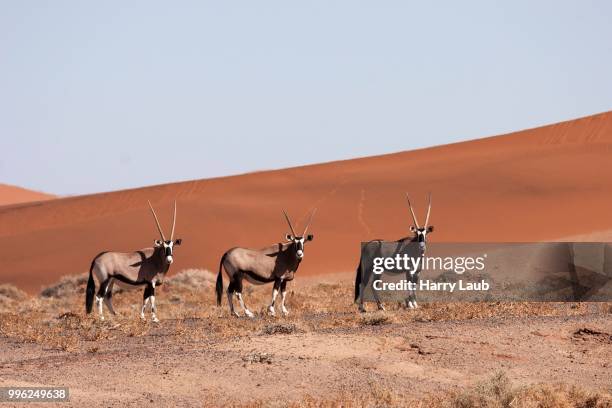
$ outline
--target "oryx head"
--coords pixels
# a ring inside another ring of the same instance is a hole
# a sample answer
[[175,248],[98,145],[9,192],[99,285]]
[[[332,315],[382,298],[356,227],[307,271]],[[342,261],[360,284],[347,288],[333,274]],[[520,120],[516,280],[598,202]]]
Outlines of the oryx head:
[[157,228],[159,232],[161,240],[155,240],[154,244],[156,248],[163,248],[164,254],[164,258],[165,262],[169,265],[173,263],[173,249],[174,245],[181,245],[182,240],[178,239],[174,240],[174,236],[176,220],[176,200],[174,203],[174,209],[172,225],[171,233],[169,241],[167,240],[164,234],[157,216],[149,200],[150,208],[155,220]]
[[411,212],[414,224],[409,229],[414,233],[420,248],[424,251],[426,248],[427,238],[427,234],[433,232],[434,228],[433,226],[428,225],[429,221],[430,214],[431,208],[431,192],[429,195],[429,200],[425,224],[421,227],[418,222],[417,218],[413,209],[409,198],[407,194],[406,195],[410,211]]
[[298,260],[301,260],[304,256],[304,245],[306,241],[313,241],[314,235],[310,234],[306,234],[309,226],[316,211],[316,207],[311,213],[308,221],[302,234],[300,235],[296,234],[289,217],[285,211],[283,210],[284,215],[291,231],[291,233],[286,234],[286,239],[291,242],[295,250],[295,254]]

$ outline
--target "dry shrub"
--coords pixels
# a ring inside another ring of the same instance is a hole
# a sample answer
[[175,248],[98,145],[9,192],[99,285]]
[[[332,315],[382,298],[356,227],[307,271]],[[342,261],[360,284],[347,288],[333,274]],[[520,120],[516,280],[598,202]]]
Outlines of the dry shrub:
[[0,314],[0,335],[16,339],[24,342],[40,344],[65,351],[74,351],[78,350],[80,343],[80,337],[77,331],[69,330],[64,324],[57,324],[41,319],[41,316],[34,314],[23,315],[19,314]]
[[71,312],[66,312],[56,317],[60,322],[59,326],[66,330],[76,330],[82,328],[82,321],[81,316]]
[[290,323],[276,323],[272,324],[268,324],[263,327],[262,333],[267,335],[282,334],[291,334],[295,333],[299,331],[298,327],[294,324]]
[[0,284],[0,303],[4,300],[20,301],[24,300],[28,298],[28,296],[25,292],[10,284]]
[[490,378],[478,384],[473,388],[462,392],[454,396],[450,401],[449,406],[456,408],[495,408],[510,407],[510,404],[514,401],[516,393],[512,386],[511,382],[505,373],[499,372]]
[[178,289],[189,291],[199,291],[203,289],[212,288],[215,282],[215,276],[210,271],[201,269],[186,269],[168,279],[167,284],[169,290]]
[[421,407],[425,408],[428,406],[415,403],[415,399],[410,399],[382,385],[375,382],[365,383],[366,392],[361,392],[341,391],[335,394],[321,398],[314,397],[310,395],[306,395],[299,401],[288,402],[275,400],[255,400],[245,404],[229,404],[230,407],[259,408],[269,407],[298,408],[376,408],[399,407]]
[[[551,408],[612,408],[612,396],[564,384],[536,384],[525,386],[513,386],[505,373],[499,372],[488,379],[478,384],[474,387],[452,395],[446,402],[437,401],[438,405],[431,405],[452,408],[528,408],[532,407]],[[435,400],[430,398],[431,403]]]
[[379,311],[377,312],[363,315],[360,320],[360,324],[363,326],[378,326],[382,325],[389,324],[391,321],[388,315],[383,311]]
[[273,360],[273,355],[269,353],[256,352],[252,352],[242,357],[242,359],[245,363],[256,364],[254,363],[259,363],[272,364]]
[[413,397],[411,393],[400,393],[377,382],[371,382],[365,386],[364,392],[355,392],[341,391],[333,395],[329,395],[322,398],[307,396],[298,401],[276,405],[277,401],[263,400],[256,400],[246,404],[229,405],[237,407],[258,407],[287,406],[293,408],[372,408],[395,407],[444,408],[612,408],[612,399],[610,395],[589,391],[575,386],[538,384],[526,386],[514,386],[503,371],[498,373],[470,388],[457,392],[450,392],[427,396],[420,399]]
[[575,386],[570,386],[563,384],[551,385],[541,384],[535,386],[527,387],[517,392],[516,403],[512,406],[520,408],[524,407],[563,408],[608,408],[612,407],[612,396],[588,390]]
[[43,289],[40,294],[41,297],[58,299],[72,297],[76,295],[84,295],[88,278],[88,274],[81,274],[79,275],[71,275],[62,277],[58,283]]
[[17,305],[21,302],[23,302],[28,299],[27,294],[13,285],[9,284],[0,284],[0,311],[10,311]]
[[592,305],[584,303],[526,302],[479,302],[475,303],[461,302],[454,303],[427,303],[421,304],[417,310],[406,310],[405,312],[408,318],[415,321],[448,321],[461,320],[484,319],[498,317],[525,317],[548,316],[568,316],[583,315],[590,312],[593,307],[604,312],[606,304],[600,304]]
[[2,313],[0,316],[0,335],[11,338],[15,338],[25,342],[31,342],[38,343],[42,338],[42,330],[38,327],[40,324],[36,319],[25,319],[21,315],[13,313]]

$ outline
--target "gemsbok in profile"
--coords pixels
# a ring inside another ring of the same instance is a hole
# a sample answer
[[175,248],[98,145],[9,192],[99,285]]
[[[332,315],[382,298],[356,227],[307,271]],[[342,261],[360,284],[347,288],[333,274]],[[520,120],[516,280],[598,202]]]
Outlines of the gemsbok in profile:
[[286,241],[258,250],[236,247],[225,252],[221,259],[216,284],[217,306],[221,305],[223,286],[223,269],[229,278],[229,284],[227,288],[227,296],[231,314],[238,317],[238,313],[234,309],[232,297],[235,294],[245,315],[253,318],[253,314],[245,305],[242,294],[242,282],[244,278],[252,284],[274,283],[271,302],[267,309],[271,316],[275,316],[275,302],[280,289],[281,295],[281,310],[284,316],[289,313],[285,305],[287,282],[294,280],[294,275],[304,257],[304,248],[305,242],[313,240],[314,236],[306,233],[317,209],[313,209],[302,234],[298,235],[293,227],[289,217],[285,211],[283,212],[290,229],[291,233],[286,235]]
[[96,288],[94,280],[94,275],[99,284],[96,300],[100,319],[104,321],[103,308],[103,300],[111,313],[116,315],[112,303],[112,289],[116,280],[121,287],[130,288],[144,286],[143,304],[141,310],[140,316],[144,321],[146,305],[150,304],[153,323],[159,321],[156,315],[155,294],[155,287],[161,285],[170,266],[174,259],[173,249],[175,245],[181,245],[182,239],[174,239],[176,219],[176,202],[175,200],[170,240],[166,239],[156,214],[150,202],[149,206],[153,215],[161,240],[154,240],[154,247],[142,249],[138,251],[126,253],[116,252],[102,252],[93,259],[90,269],[86,292],[86,310],[88,314],[92,311],[94,296]]
[[[427,242],[427,237],[429,233],[433,232],[434,227],[429,225],[429,221],[431,208],[431,194],[429,194],[428,207],[424,225],[421,227],[418,222],[409,198],[406,193],[407,200],[414,224],[409,228],[413,235],[394,241],[372,240],[362,245],[360,263],[356,270],[355,291],[355,302],[359,302],[359,312],[365,312],[364,301],[364,291],[368,285],[372,285],[373,273],[372,267],[367,265],[362,264],[363,259],[373,259],[379,257],[393,257],[397,254],[411,253],[408,255],[414,258],[425,256]],[[416,290],[410,290],[408,296],[405,301],[408,308],[413,309],[418,307],[416,300]],[[406,271],[406,279],[414,284],[418,283],[421,266],[414,271]],[[372,293],[379,310],[384,310],[384,307],[378,296],[377,291],[372,288]],[[386,273],[392,273],[391,270]]]

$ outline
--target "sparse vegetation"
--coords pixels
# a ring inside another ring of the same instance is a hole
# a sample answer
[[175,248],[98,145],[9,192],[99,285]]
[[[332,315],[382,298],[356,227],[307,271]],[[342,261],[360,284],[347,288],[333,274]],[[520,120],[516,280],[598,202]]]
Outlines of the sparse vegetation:
[[13,285],[9,284],[0,284],[0,312],[7,310],[12,310],[17,303],[25,300],[28,298],[27,294],[19,289]]
[[268,324],[263,327],[262,332],[267,335],[282,334],[290,334],[294,333],[298,331],[297,325],[290,323],[275,323],[273,324]]
[[27,299],[27,294],[13,285],[9,284],[0,284],[0,301],[4,300],[8,300],[19,301]]
[[361,317],[360,322],[362,325],[369,326],[377,326],[390,323],[390,319],[388,315],[381,311],[371,314],[366,314]]
[[[100,322],[94,315],[84,314],[84,276],[63,278],[58,284],[45,289],[39,297],[30,297],[12,285],[0,285],[0,336],[15,342],[42,346],[41,349],[76,357],[83,356],[107,356],[109,351],[124,343],[151,344],[154,350],[162,343],[185,349],[199,347],[206,353],[209,345],[240,341],[250,346],[253,340],[285,342],[294,337],[362,335],[365,343],[375,343],[380,356],[391,350],[403,353],[401,361],[409,360],[419,364],[420,359],[438,359],[442,354],[433,344],[439,333],[413,335],[415,328],[441,323],[459,325],[470,321],[499,322],[514,318],[545,318],[559,316],[609,315],[612,311],[608,303],[462,303],[422,304],[419,310],[406,310],[397,304],[387,304],[388,310],[359,314],[352,302],[350,283],[319,283],[291,288],[287,301],[291,314],[287,317],[270,317],[266,310],[270,295],[270,288],[250,287],[245,299],[257,314],[255,319],[229,317],[225,301],[222,308],[216,308],[213,290],[214,278],[208,271],[188,270],[173,276],[158,289],[157,300],[161,324],[141,321],[138,316],[142,300],[142,291],[125,291],[114,298],[115,307],[119,314]],[[501,372],[473,386],[466,386],[428,395],[415,395],[373,380],[353,391],[338,391],[331,394],[306,396],[299,402],[291,401],[275,406],[309,407],[372,407],[405,406],[462,408],[475,407],[612,407],[609,394],[566,384],[515,384],[507,372]],[[267,369],[307,361],[311,357],[301,355],[288,363],[274,351],[249,346],[239,352],[232,363],[254,370]],[[567,333],[567,342],[607,347],[611,341],[609,330],[582,324]],[[368,361],[346,359],[347,366],[373,373],[375,365]],[[250,402],[233,406],[265,407],[274,405],[270,400],[256,398]],[[546,338],[549,334],[533,330],[534,339]],[[503,359],[512,357],[511,353],[496,355]],[[312,346],[305,343],[300,348],[307,350]],[[568,362],[577,358],[569,355]],[[370,333],[388,333],[382,336]],[[165,370],[167,377],[173,371]]]
[[[441,392],[436,395],[431,395],[418,399],[409,396],[373,383],[368,384],[367,391],[359,394],[340,393],[336,395],[321,399],[310,397],[300,402],[288,406],[292,408],[371,408],[394,407],[443,408],[608,408],[612,406],[612,395],[590,391],[578,387],[559,384],[552,385],[544,384],[534,384],[526,386],[517,386],[512,383],[504,372],[498,372],[487,379],[475,385],[456,392]],[[245,407],[259,407],[270,406],[269,402],[257,401]]]
[[206,270],[198,269],[188,269],[182,271],[168,279],[167,284],[171,289],[176,288],[183,291],[200,291],[204,289],[213,287],[216,278],[214,274]]
[[246,355],[241,358],[244,362],[253,364],[256,363],[261,363],[272,364],[273,358],[272,354],[267,353],[253,352]]
[[43,289],[40,294],[41,297],[46,298],[53,298],[57,299],[61,298],[72,297],[78,294],[84,294],[88,276],[88,274],[82,274],[78,275],[65,276],[56,284]]

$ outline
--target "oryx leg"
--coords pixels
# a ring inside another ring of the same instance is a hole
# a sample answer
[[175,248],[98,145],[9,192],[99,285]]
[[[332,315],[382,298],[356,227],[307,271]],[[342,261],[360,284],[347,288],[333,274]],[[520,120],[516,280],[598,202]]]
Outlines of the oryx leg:
[[285,305],[286,297],[286,291],[287,281],[282,281],[280,286],[281,294],[281,310],[283,315],[286,316],[290,313],[289,312],[286,307]]
[[[418,307],[416,301],[416,292],[414,289],[411,289],[406,300],[406,307],[410,309],[414,309]],[[407,280],[413,284],[413,288],[417,284],[418,278],[418,273],[414,273],[414,274],[409,271],[406,272],[407,276]]]
[[[151,303],[152,307],[153,305],[152,301],[153,301],[154,296],[154,285],[151,283],[147,283],[143,295],[143,304],[141,309],[140,318],[144,320],[146,320],[144,312],[145,312],[147,305]],[[153,322],[157,319],[153,313]]]
[[243,311],[247,317],[252,318],[254,317],[254,315],[246,306],[243,299],[242,294],[242,276],[239,277],[238,276],[235,282],[236,282],[236,296]]
[[113,287],[115,280],[112,278],[110,278],[110,282],[108,285],[105,297],[104,298],[104,302],[111,313],[111,314],[116,315],[116,313],[114,310],[112,303],[112,293]]
[[360,284],[360,290],[359,303],[358,310],[363,313],[366,312],[366,309],[364,305],[364,296],[365,284],[361,283]]
[[233,299],[233,295],[235,290],[235,286],[234,282],[230,280],[230,282],[227,289],[227,297],[231,315],[235,316],[236,317],[240,317],[237,313],[234,308]]
[[104,320],[103,309],[103,302],[107,294],[108,288],[112,280],[113,279],[109,277],[100,284],[100,287],[96,296],[96,302],[98,309],[100,320]]
[[367,311],[366,310],[364,304],[364,291],[366,287],[366,284],[367,280],[364,280],[363,271],[363,270],[360,262],[359,268],[357,273],[360,275],[359,289],[358,302],[358,308],[359,312],[363,313]]
[[271,302],[268,308],[268,312],[269,312],[271,316],[276,316],[275,309],[275,301],[279,291],[281,285],[281,281],[279,280],[275,280],[274,282],[272,296]]
[[[370,273],[361,290],[362,290],[361,294],[362,294],[360,306],[360,311],[365,313],[365,307],[363,307],[363,294],[364,294],[363,290],[365,289],[366,285],[370,287],[372,295],[377,305],[377,310],[385,310],[384,306],[382,302],[379,297],[378,291],[374,288],[373,284],[374,280],[378,278]],[[382,279],[382,275],[379,275],[379,278]]]
[[384,306],[379,297],[378,292],[378,291],[373,288],[375,287],[372,287],[372,293],[377,305],[378,310],[382,310],[383,311],[385,310]]
[[151,310],[152,316],[152,321],[156,323],[160,322],[156,315],[157,311],[156,305],[155,290],[156,283],[152,281],[152,293],[150,297]]

